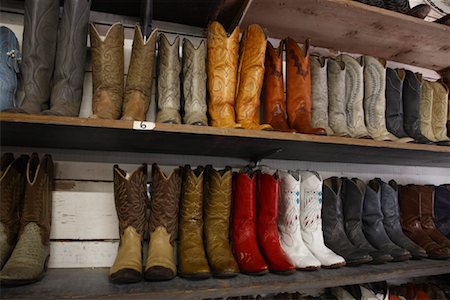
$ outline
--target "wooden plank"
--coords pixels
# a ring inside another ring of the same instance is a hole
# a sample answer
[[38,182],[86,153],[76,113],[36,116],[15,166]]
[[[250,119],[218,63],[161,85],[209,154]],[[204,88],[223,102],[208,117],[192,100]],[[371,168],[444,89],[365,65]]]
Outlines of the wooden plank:
[[267,28],[271,37],[282,38],[290,36],[302,44],[306,38],[310,38],[313,45],[341,51],[371,55],[381,57],[385,59],[436,70],[440,70],[450,66],[450,27],[430,22],[413,17],[349,0],[287,0],[283,1],[273,0],[259,0],[253,2],[242,21],[242,28],[255,22]]
[[116,256],[119,243],[116,239],[115,241],[51,241],[50,246],[51,255],[49,261],[48,268],[82,268],[105,267],[111,267]]
[[358,267],[345,267],[340,269],[330,270],[325,269],[313,272],[298,272],[289,276],[283,276],[272,274],[261,276],[249,276],[241,274],[233,279],[211,279],[200,281],[191,281],[179,278],[170,281],[153,283],[145,282],[129,285],[115,285],[108,282],[108,269],[51,269],[43,280],[35,284],[16,288],[2,289],[2,298],[47,298],[51,299],[60,298],[106,298],[137,299],[174,299],[178,298],[191,299],[212,298],[300,291],[304,290],[379,281],[405,277],[415,277],[450,273],[450,260],[438,261],[425,259],[396,263],[389,263],[382,265],[365,265]]

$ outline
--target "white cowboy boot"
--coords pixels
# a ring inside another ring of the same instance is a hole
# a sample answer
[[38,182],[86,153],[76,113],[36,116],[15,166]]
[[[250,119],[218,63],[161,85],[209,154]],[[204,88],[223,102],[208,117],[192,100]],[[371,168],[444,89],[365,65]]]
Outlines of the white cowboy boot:
[[297,269],[314,270],[320,268],[321,264],[313,255],[304,243],[301,234],[299,217],[300,205],[300,180],[298,171],[288,171],[293,173],[292,174],[285,171],[278,171],[280,178],[280,193],[279,204],[278,225],[279,239],[283,250]]
[[345,260],[325,246],[323,237],[321,212],[322,204],[322,184],[323,182],[321,177],[316,171],[302,171],[300,174],[301,181],[300,190],[300,214],[301,234],[305,244],[313,254],[321,263],[322,267],[327,268],[337,268],[345,265]]
[[327,75],[327,61],[324,57],[320,56],[311,56],[310,59],[311,83],[311,121],[313,127],[324,128],[329,136],[334,134],[332,129],[328,125],[329,120],[328,115],[328,98]]
[[327,74],[328,96],[329,103],[328,110],[329,113],[328,120],[329,125],[334,132],[334,136],[349,136],[349,131],[347,127],[346,105],[345,85],[346,87],[345,76],[346,70],[344,62],[337,61],[333,59],[328,59]]

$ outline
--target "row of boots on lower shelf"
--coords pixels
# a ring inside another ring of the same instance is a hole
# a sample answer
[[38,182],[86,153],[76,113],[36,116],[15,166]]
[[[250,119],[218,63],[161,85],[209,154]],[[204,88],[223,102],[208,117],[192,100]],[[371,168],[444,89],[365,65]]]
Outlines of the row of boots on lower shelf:
[[[205,279],[211,277],[226,278],[235,276],[240,272],[252,275],[262,275],[270,271],[278,274],[287,275],[299,270],[316,270],[320,268],[337,268],[345,265],[354,266],[364,263],[380,264],[390,261],[401,261],[426,257],[440,259],[450,258],[450,241],[435,228],[432,209],[434,201],[450,206],[450,190],[448,186],[435,187],[406,185],[400,187],[400,203],[395,180],[388,183],[376,178],[366,185],[361,180],[333,177],[323,181],[319,174],[313,171],[278,171],[243,169],[233,174],[231,168],[216,170],[210,166],[192,169],[188,166],[175,169],[167,177],[155,163],[152,168],[152,188],[149,218],[145,215],[147,171],[145,164],[130,176],[116,165],[114,171],[115,200],[119,221],[121,241],[116,259],[110,271],[110,281],[117,283],[137,282],[142,278],[142,245],[147,227],[149,232],[149,247],[144,269],[144,277],[148,280],[168,280],[177,276],[193,279]],[[439,210],[440,220],[450,220],[449,210]],[[175,260],[175,250],[177,221],[178,225],[178,268]],[[406,194],[409,190],[416,191],[414,195]],[[426,195],[421,190],[431,192]]]

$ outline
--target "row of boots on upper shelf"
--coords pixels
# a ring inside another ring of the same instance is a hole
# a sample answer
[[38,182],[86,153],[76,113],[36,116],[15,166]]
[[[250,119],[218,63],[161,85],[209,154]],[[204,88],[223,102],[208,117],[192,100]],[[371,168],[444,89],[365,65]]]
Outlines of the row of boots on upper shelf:
[[[149,236],[148,254],[144,266],[144,277],[148,280],[168,280],[177,276],[194,279],[204,279],[213,276],[223,278],[235,276],[240,272],[253,275],[262,275],[269,271],[285,275],[294,273],[296,269],[303,270],[315,270],[321,268],[334,268],[365,263],[381,264],[390,261],[401,261],[426,257],[438,259],[450,258],[450,241],[435,228],[433,216],[433,204],[436,200],[436,215],[443,228],[449,227],[449,221],[450,191],[449,186],[417,186],[409,185],[400,187],[400,205],[395,181],[385,182],[375,178],[366,185],[361,180],[333,177],[324,181],[316,171],[255,171],[245,168],[233,174],[231,168],[216,170],[210,166],[192,169],[188,166],[175,169],[167,177],[155,163],[152,168],[152,187],[149,217],[145,214],[147,173],[145,164],[130,175],[116,165],[114,169],[114,184],[116,208],[118,214],[121,241],[116,259],[110,271],[110,281],[117,283],[137,282],[142,278],[142,245],[147,227]],[[178,264],[175,260],[175,245],[178,241]],[[178,221],[178,240],[175,235]]]

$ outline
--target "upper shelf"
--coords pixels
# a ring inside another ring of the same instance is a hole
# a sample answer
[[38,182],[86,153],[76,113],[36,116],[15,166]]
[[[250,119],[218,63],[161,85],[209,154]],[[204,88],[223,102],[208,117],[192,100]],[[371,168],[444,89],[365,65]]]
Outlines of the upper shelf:
[[209,156],[236,157],[248,159],[268,158],[307,161],[407,165],[445,167],[450,167],[450,147],[444,146],[413,144],[403,144],[394,142],[288,133],[237,129],[229,129],[210,127],[145,122],[146,129],[141,128],[140,122],[62,117],[5,113],[0,113],[1,146],[12,146],[54,148],[109,151],[136,152]]
[[433,23],[406,15],[348,0],[256,0],[251,3],[242,20],[242,28],[253,23],[257,23],[268,29],[270,36],[276,38],[282,38],[289,36],[301,43],[307,38],[311,38],[312,45],[341,51],[371,55],[394,61],[439,71],[450,67],[450,26]]

